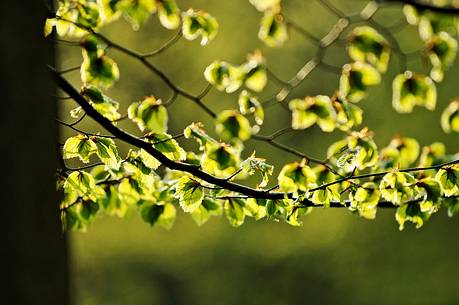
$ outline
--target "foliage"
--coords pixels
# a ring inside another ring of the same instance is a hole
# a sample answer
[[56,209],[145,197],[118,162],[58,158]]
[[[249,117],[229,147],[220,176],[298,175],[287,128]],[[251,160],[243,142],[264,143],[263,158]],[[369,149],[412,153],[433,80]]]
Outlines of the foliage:
[[[388,68],[395,49],[393,37],[380,27],[372,26],[370,17],[360,16],[367,25],[354,27],[347,38],[347,49],[350,61],[339,68],[340,78],[335,94],[299,97],[284,101],[294,88],[308,74],[302,69],[292,81],[285,82],[276,77],[268,68],[266,59],[258,49],[251,53],[241,64],[233,64],[217,58],[202,71],[209,86],[230,94],[238,91],[234,108],[215,113],[202,103],[207,91],[195,96],[177,86],[147,58],[165,50],[177,40],[169,42],[156,52],[141,54],[113,42],[98,31],[123,16],[136,31],[156,12],[162,26],[167,29],[178,29],[180,36],[191,41],[199,38],[202,46],[208,45],[216,37],[219,27],[216,18],[207,12],[191,8],[183,12],[173,0],[60,0],[55,17],[46,20],[45,34],[50,35],[54,28],[58,36],[74,39],[83,52],[80,74],[83,85],[79,93],[57,72],[59,84],[80,106],[70,113],[79,120],[73,124],[64,124],[79,133],[66,139],[62,149],[62,166],[58,173],[58,187],[63,193],[61,208],[64,227],[68,229],[84,229],[100,213],[123,217],[128,210],[136,209],[145,223],[171,228],[178,210],[189,213],[198,225],[204,224],[210,217],[224,214],[233,227],[241,226],[247,218],[281,220],[295,226],[301,224],[300,216],[309,213],[313,207],[343,207],[367,219],[374,219],[379,207],[396,208],[395,217],[401,230],[409,221],[420,227],[443,206],[453,215],[459,212],[459,156],[446,153],[445,145],[437,143],[422,147],[414,138],[395,136],[385,148],[377,149],[372,133],[367,127],[361,127],[364,112],[357,104],[366,99],[370,87],[378,85]],[[453,63],[457,50],[457,42],[451,32],[449,15],[445,21],[439,14],[405,5],[404,10],[408,23],[418,26],[421,40],[425,47],[424,53],[432,68],[428,76],[405,69],[392,80],[392,106],[398,113],[410,113],[418,105],[434,112],[437,104],[437,84],[444,80],[444,73]],[[150,95],[129,105],[126,115],[120,115],[119,104],[106,95],[106,90],[118,82],[120,72],[117,63],[107,55],[112,48],[138,60],[165,82],[173,92],[174,98],[164,103],[158,98]],[[249,0],[262,15],[257,36],[269,47],[279,47],[287,43],[289,28],[311,37],[283,14],[280,0]],[[318,160],[276,142],[275,138],[286,132],[311,128],[315,123],[325,133],[342,130],[346,135],[327,149],[327,160]],[[196,103],[214,119],[216,138],[209,135],[202,123],[196,122],[188,125],[180,135],[168,135],[168,104],[174,102],[177,95]],[[273,97],[292,112],[291,127],[268,136],[257,135],[265,123],[265,107],[270,104],[257,97],[266,89],[269,79],[281,84],[282,90]],[[272,184],[274,169],[266,160],[255,156],[255,152],[245,158],[244,144],[251,139],[262,140],[299,157],[299,161],[285,164]],[[441,125],[445,132],[459,132],[459,102],[455,100],[442,112]],[[81,131],[76,126],[87,114],[114,135],[109,136]],[[137,126],[142,136],[136,137],[126,133],[117,126],[117,122],[126,118]],[[199,147],[196,151],[184,149],[177,139],[184,136],[185,140],[195,140]],[[234,182],[257,174],[260,178],[254,187]],[[127,142],[131,147],[122,160],[118,139]],[[78,168],[67,167],[64,160],[78,158],[84,165]],[[339,29],[333,43],[343,32],[347,25]],[[328,47],[324,41],[319,41],[320,48]],[[315,64],[320,66],[322,58],[318,57]],[[101,162],[91,163],[96,157]]]

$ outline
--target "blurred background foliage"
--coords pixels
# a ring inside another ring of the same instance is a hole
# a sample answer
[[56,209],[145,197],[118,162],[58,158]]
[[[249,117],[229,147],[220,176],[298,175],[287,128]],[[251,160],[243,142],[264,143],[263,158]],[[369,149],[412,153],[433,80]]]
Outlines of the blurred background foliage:
[[[451,305],[459,303],[458,218],[448,219],[445,211],[438,212],[420,231],[410,227],[399,233],[393,210],[379,210],[376,221],[368,221],[341,209],[316,209],[303,219],[304,225],[298,229],[282,223],[249,220],[242,228],[233,229],[223,217],[212,219],[202,227],[198,227],[188,215],[179,214],[176,224],[171,231],[150,227],[132,212],[124,219],[102,217],[92,225],[87,233],[70,232],[75,297],[77,305],[174,304],[188,305],[227,304],[382,304]],[[178,0],[177,4],[184,10],[190,7],[204,10],[216,17],[220,25],[217,37],[204,48],[196,41],[181,40],[152,61],[176,83],[187,91],[198,94],[207,86],[202,72],[215,58],[237,64],[242,63],[249,52],[260,49],[267,59],[268,68],[286,81],[315,53],[316,47],[295,32],[290,32],[290,38],[282,48],[268,48],[258,40],[257,35],[261,14],[245,0],[224,1],[196,0]],[[454,65],[446,74],[445,81],[437,86],[439,97],[435,113],[418,106],[411,114],[400,115],[391,107],[391,82],[400,69],[397,56],[393,55],[390,65],[381,85],[370,89],[368,98],[359,104],[365,111],[363,125],[373,130],[378,147],[384,147],[395,134],[417,138],[422,146],[437,141],[445,142],[450,153],[459,151],[458,135],[446,135],[440,128],[440,113],[458,93],[457,80],[459,65]],[[125,113],[129,104],[151,94],[166,101],[172,95],[164,83],[135,61],[111,50],[110,54],[120,65],[121,79],[107,94],[121,103],[121,112]],[[104,34],[121,44],[142,52],[156,49],[175,34],[161,27],[155,16],[139,31],[135,33],[123,19],[103,29]],[[338,19],[315,1],[284,0],[283,14],[320,38],[326,34]],[[318,158],[324,158],[329,144],[343,137],[343,133],[324,134],[317,126],[283,136],[278,140]],[[178,134],[191,122],[201,121],[213,135],[213,121],[191,101],[179,97],[169,108],[169,134]],[[290,98],[321,94],[331,95],[338,87],[339,74],[317,68],[293,93]],[[247,141],[245,153],[246,157],[254,150],[276,167],[275,178],[281,165],[297,159],[262,142]],[[266,118],[260,134],[267,135],[290,124],[291,114],[278,105],[266,109]],[[214,111],[237,108],[237,93],[227,94],[213,89],[203,101]],[[419,50],[422,45],[415,27],[408,25],[393,33],[407,54]],[[399,5],[392,5],[379,11],[374,19],[387,26],[395,25],[404,19]],[[80,48],[59,47],[61,69],[81,63]],[[326,62],[338,66],[349,61],[343,43],[338,43],[327,49]],[[418,52],[408,58],[408,68],[414,71],[428,73],[429,66]],[[335,0],[334,4],[349,15],[362,9],[366,2]],[[71,120],[67,112],[75,106],[63,101],[60,110],[62,117]],[[260,96],[263,101],[279,89],[274,82]],[[97,123],[86,120],[83,129],[98,131]],[[119,126],[138,134],[133,123],[121,122]],[[70,76],[75,85],[79,83],[78,72]],[[63,136],[74,135],[65,129]],[[186,148],[192,148],[186,142],[180,142]]]

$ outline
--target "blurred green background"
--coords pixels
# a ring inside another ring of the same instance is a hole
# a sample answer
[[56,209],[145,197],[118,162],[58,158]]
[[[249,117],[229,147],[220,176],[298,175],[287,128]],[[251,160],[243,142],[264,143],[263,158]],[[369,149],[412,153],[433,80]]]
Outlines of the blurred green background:
[[[125,219],[101,217],[84,233],[70,233],[71,246],[73,287],[77,305],[173,304],[194,305],[273,304],[385,304],[448,305],[459,304],[459,222],[458,218],[449,219],[444,210],[437,214],[420,231],[409,227],[400,233],[394,218],[394,211],[380,210],[375,221],[364,220],[342,209],[316,210],[304,218],[303,227],[295,228],[282,223],[249,220],[243,227],[234,230],[223,217],[212,219],[202,227],[197,227],[189,216],[180,213],[173,229],[169,231],[146,225],[133,210]],[[217,18],[220,26],[218,37],[206,47],[183,39],[152,61],[183,89],[198,94],[206,85],[203,75],[204,68],[216,58],[236,64],[242,63],[247,53],[259,48],[267,58],[268,67],[284,80],[288,80],[314,54],[316,47],[295,32],[290,32],[290,38],[284,47],[272,49],[266,47],[256,38],[261,14],[245,0],[224,1],[196,0],[192,1],[176,0],[182,10],[191,7],[206,10]],[[363,125],[373,130],[378,147],[384,147],[395,134],[417,138],[423,146],[438,140],[445,142],[450,153],[459,151],[458,135],[445,135],[439,125],[440,113],[458,92],[459,64],[447,71],[445,82],[437,86],[439,94],[437,110],[433,113],[419,107],[409,115],[398,115],[391,106],[391,80],[399,71],[398,57],[393,56],[389,70],[380,86],[371,89],[368,98],[359,104],[365,111]],[[135,61],[113,50],[109,53],[120,65],[121,79],[108,95],[121,102],[123,113],[129,104],[151,94],[166,101],[171,93],[163,82]],[[153,16],[139,32],[133,32],[125,21],[121,20],[103,30],[114,40],[139,51],[149,51],[157,48],[175,34],[160,27],[157,16]],[[327,33],[337,18],[314,1],[288,0],[282,2],[285,16],[319,37]],[[326,149],[331,143],[343,137],[342,133],[325,134],[316,127],[283,136],[278,140],[318,158],[325,157]],[[202,121],[212,134],[214,124],[205,113],[190,101],[179,97],[169,109],[170,133],[176,134],[193,121]],[[317,68],[289,97],[332,93],[337,89],[339,75]],[[253,150],[276,166],[276,175],[283,164],[297,158],[259,142],[249,141],[244,152],[247,157]],[[266,109],[266,120],[260,134],[267,135],[290,124],[290,114],[278,105]],[[204,101],[211,109],[218,111],[237,107],[237,93],[229,95],[213,89]],[[407,54],[422,47],[415,27],[407,26],[394,34]],[[399,6],[390,6],[377,13],[375,19],[387,26],[395,25],[404,19]],[[60,67],[68,67],[82,62],[79,48],[61,47],[60,52]],[[340,66],[348,61],[343,44],[338,43],[328,49],[325,62]],[[332,2],[348,14],[360,11],[367,1],[342,1]],[[418,53],[409,57],[408,68],[420,72],[428,73],[429,67]],[[271,83],[260,96],[262,100],[279,90],[275,83]],[[69,120],[68,111],[74,105],[62,104],[61,115]],[[100,130],[94,122],[86,120],[82,128]],[[123,122],[119,126],[138,133],[130,122]],[[79,85],[78,72],[70,76],[75,85]],[[187,142],[180,141],[183,146],[190,147]],[[72,134],[65,130],[63,136]]]

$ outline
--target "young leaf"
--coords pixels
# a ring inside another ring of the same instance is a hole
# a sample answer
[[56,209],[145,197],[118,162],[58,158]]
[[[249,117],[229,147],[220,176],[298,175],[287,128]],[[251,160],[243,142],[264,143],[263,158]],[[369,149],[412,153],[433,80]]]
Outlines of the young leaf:
[[439,142],[435,142],[428,146],[424,146],[421,153],[419,164],[420,167],[428,167],[437,164],[443,163],[442,156],[444,156],[446,152],[446,148],[444,144]]
[[340,99],[336,94],[332,99],[332,105],[335,111],[336,115],[336,125],[340,130],[347,131],[351,130],[355,126],[361,125],[363,118],[363,113],[362,109],[355,105],[345,100]]
[[435,85],[429,77],[415,74],[410,71],[406,71],[405,73],[397,75],[394,79],[393,84],[393,91],[392,104],[395,110],[400,113],[408,113],[412,111],[415,105],[423,106],[432,112],[436,106],[437,94]]
[[184,176],[178,180],[175,193],[175,197],[179,199],[180,206],[185,212],[190,213],[197,209],[201,204],[203,200],[204,196],[204,192],[202,187],[200,183],[192,178],[188,176]]
[[417,185],[422,196],[423,200],[419,203],[421,212],[427,212],[430,214],[437,212],[439,208],[442,199],[442,191],[440,186],[438,182],[434,178],[430,177],[426,177],[418,181]]
[[[115,121],[122,117],[118,112],[119,107],[119,103],[113,100],[107,96],[103,94],[101,90],[94,86],[84,86],[81,90],[81,94],[89,100],[91,104],[94,108],[96,110],[105,117],[110,120]],[[74,111],[75,116],[77,111]]]
[[219,136],[225,141],[231,141],[236,138],[242,141],[248,140],[251,136],[251,127],[249,121],[244,116],[233,110],[227,110],[222,112],[217,116],[216,123],[216,131]]
[[[314,191],[312,195],[311,200],[314,204],[318,205],[322,205],[329,208],[331,201],[340,201],[339,184],[335,184],[330,186]],[[334,181],[338,179],[338,178],[335,174],[331,172],[329,168],[323,165],[319,165],[313,168],[316,179],[316,184],[320,186]]]
[[121,218],[125,216],[128,210],[128,206],[125,201],[122,201],[119,195],[118,189],[112,185],[105,189],[105,196],[99,199],[99,204],[104,210],[108,215],[116,216]]
[[227,177],[231,175],[237,171],[239,167],[240,161],[239,155],[237,151],[233,148],[227,145],[223,144],[216,144],[207,147],[202,157],[201,161],[201,165],[204,170],[209,173],[216,176],[221,177]]
[[[109,15],[112,19],[116,18],[117,12],[122,12],[125,18],[131,25],[133,30],[139,30],[140,26],[146,23],[149,18],[157,9],[155,0],[138,0],[134,1],[130,0],[118,0],[120,1],[106,0],[109,1],[108,6]],[[116,2],[115,6],[112,2]]]
[[278,177],[278,183],[281,190],[286,193],[290,192],[299,193],[304,193],[314,186],[315,186],[316,180],[315,173],[309,166],[305,164],[305,159],[300,163],[296,162],[287,164],[283,167]]
[[157,100],[155,97],[151,96],[150,97],[146,97],[143,101],[134,103],[131,104],[128,109],[128,116],[133,122],[137,123],[139,129],[143,131],[147,129],[155,133],[163,133],[167,132],[168,115],[166,108],[162,104],[161,100]]
[[375,142],[373,141],[371,132],[369,132],[367,128],[365,128],[358,132],[352,132],[346,139],[333,143],[328,149],[327,155],[331,162],[335,164],[346,172],[351,172],[356,169],[363,169],[375,166],[378,161],[378,151]]
[[103,88],[110,88],[119,78],[119,70],[117,64],[109,57],[105,55],[104,47],[99,40],[93,35],[89,35],[81,42],[82,48],[83,62],[80,71],[82,82],[86,85],[88,84]]
[[226,91],[227,93],[231,93],[235,91],[242,85],[244,77],[244,73],[241,68],[232,65],[226,62],[222,61],[215,61],[208,66],[207,66],[204,72],[205,79],[211,84],[221,91]]
[[381,35],[373,28],[366,26],[362,26],[354,28],[348,39],[348,48],[349,56],[355,61],[360,61],[369,63],[382,73],[384,73],[387,69],[390,57],[390,48],[387,42],[382,35]]
[[295,99],[289,102],[289,107],[292,112],[292,129],[305,129],[316,123],[318,124],[323,131],[330,132],[334,130],[336,123],[336,113],[328,96],[319,95],[314,97],[306,97],[303,99]]
[[344,65],[342,71],[340,79],[340,86],[339,91],[342,98],[346,98],[352,102],[358,102],[366,96],[368,87],[376,85],[380,83],[380,75],[378,71],[370,65],[362,62],[356,62]]
[[242,90],[239,96],[238,101],[239,107],[241,114],[245,115],[252,114],[254,115],[255,122],[258,126],[263,124],[264,116],[264,111],[262,106],[258,99],[247,91],[246,90]]
[[245,218],[244,208],[245,204],[245,201],[241,199],[229,199],[225,201],[224,208],[225,213],[228,220],[233,227],[237,227],[241,226],[244,222]]
[[176,140],[172,138],[169,134],[163,133],[149,133],[144,136],[147,140],[153,144],[153,147],[161,152],[170,159],[174,160],[178,160],[182,161],[186,159],[186,152],[181,148]]
[[426,52],[431,63],[433,67],[431,71],[430,75],[433,80],[440,83],[443,79],[445,70],[454,62],[457,53],[458,45],[457,40],[452,37],[446,32],[441,32],[437,34],[432,36],[426,43],[427,47]]
[[140,212],[143,220],[151,225],[158,225],[166,229],[171,229],[175,221],[176,217],[176,209],[174,205],[170,203],[167,203],[163,205],[159,205],[154,203],[146,202],[140,206]]
[[382,179],[380,185],[380,189],[382,197],[387,200],[391,202],[395,205],[402,205],[408,201],[413,199],[420,193],[416,184],[416,180],[411,174],[402,172],[392,172],[385,175]]
[[161,23],[165,28],[170,29],[175,29],[179,27],[180,23],[180,11],[176,4],[175,0],[158,0],[157,2],[159,19]]
[[256,174],[254,173],[259,171],[262,176],[262,180],[258,186],[258,187],[262,188],[266,186],[269,181],[269,179],[273,172],[274,168],[274,166],[267,164],[265,159],[263,159],[255,157],[255,153],[253,153],[252,156],[243,161],[241,164],[242,173],[250,175]]
[[198,122],[199,123],[193,123],[185,128],[184,133],[185,138],[190,139],[188,138],[192,138],[194,139],[198,142],[201,151],[203,150],[209,145],[217,144],[218,142],[207,134],[204,129],[204,128],[203,124]]
[[189,10],[183,13],[182,14],[183,23],[182,28],[183,36],[189,40],[193,40],[201,36],[201,45],[204,46],[210,41],[214,39],[217,33],[218,29],[218,24],[215,18],[209,14],[205,12],[201,11],[194,11],[193,9],[189,9]]
[[450,103],[447,107],[442,113],[441,118],[441,126],[443,130],[447,133],[450,133],[451,131],[459,133],[459,99],[457,99]]
[[81,79],[84,84],[91,84],[105,88],[110,88],[119,77],[119,71],[116,63],[110,58],[106,56],[101,56],[94,60],[90,60],[86,57],[83,62],[81,68]]
[[70,174],[67,178],[64,184],[64,189],[70,190],[76,192],[77,196],[82,198],[85,200],[87,199],[92,201],[96,201],[100,197],[105,195],[102,189],[97,187],[93,176],[86,172],[82,171],[75,171]]
[[202,204],[195,210],[191,213],[191,215],[193,219],[197,224],[199,226],[203,225],[205,223],[209,220],[211,216],[216,216],[221,215],[222,211],[222,209],[221,205],[217,202],[213,200],[207,199],[205,199],[207,198],[203,199]]
[[438,181],[444,194],[448,197],[452,196],[459,195],[459,164],[455,164],[453,165],[445,167],[440,169],[437,173],[435,177],[436,181]]
[[100,137],[91,137],[96,146],[96,154],[100,159],[108,168],[116,170],[120,169],[120,162],[121,160],[118,154],[118,151],[115,143],[112,139]]
[[409,203],[403,205],[397,209],[395,217],[399,225],[399,231],[404,229],[405,222],[409,221],[415,224],[417,229],[421,227],[428,218],[429,220],[430,214],[426,212],[422,212],[420,207],[418,203]]
[[93,154],[97,151],[96,145],[92,139],[84,135],[79,134],[79,135],[72,137],[68,138],[65,143],[63,147],[63,158],[68,159],[77,157],[84,163],[89,163],[90,157]]
[[265,64],[265,60],[259,50],[257,50],[253,53],[248,55],[247,60],[242,66],[241,68],[244,72],[245,76],[244,81],[246,87],[254,91],[259,92],[263,90],[266,85],[268,80],[266,70]]
[[452,197],[444,198],[443,203],[448,210],[448,216],[451,217],[459,213],[459,196],[454,196]]
[[374,182],[368,182],[359,187],[349,193],[350,204],[349,209],[352,211],[357,211],[361,217],[368,219],[375,219],[377,210],[377,207],[381,194]]
[[262,199],[248,198],[245,202],[244,210],[246,216],[253,217],[257,220],[264,218],[266,215],[266,200]]
[[383,164],[383,168],[392,168],[396,167],[405,168],[413,164],[417,159],[419,155],[420,151],[420,145],[416,140],[412,138],[396,136],[391,141],[389,145],[381,150],[381,160]]
[[258,34],[259,39],[265,43],[270,47],[278,47],[282,45],[288,38],[287,26],[286,25],[283,16],[275,11],[266,10],[261,21],[260,28]]

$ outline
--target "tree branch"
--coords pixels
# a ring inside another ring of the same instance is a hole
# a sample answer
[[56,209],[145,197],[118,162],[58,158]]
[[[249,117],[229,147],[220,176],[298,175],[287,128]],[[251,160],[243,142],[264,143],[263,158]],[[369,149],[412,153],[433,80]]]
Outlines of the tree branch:
[[459,7],[451,6],[439,6],[414,0],[380,0],[377,2],[382,3],[396,3],[407,4],[411,5],[420,10],[429,10],[435,12],[446,14],[459,14]]

